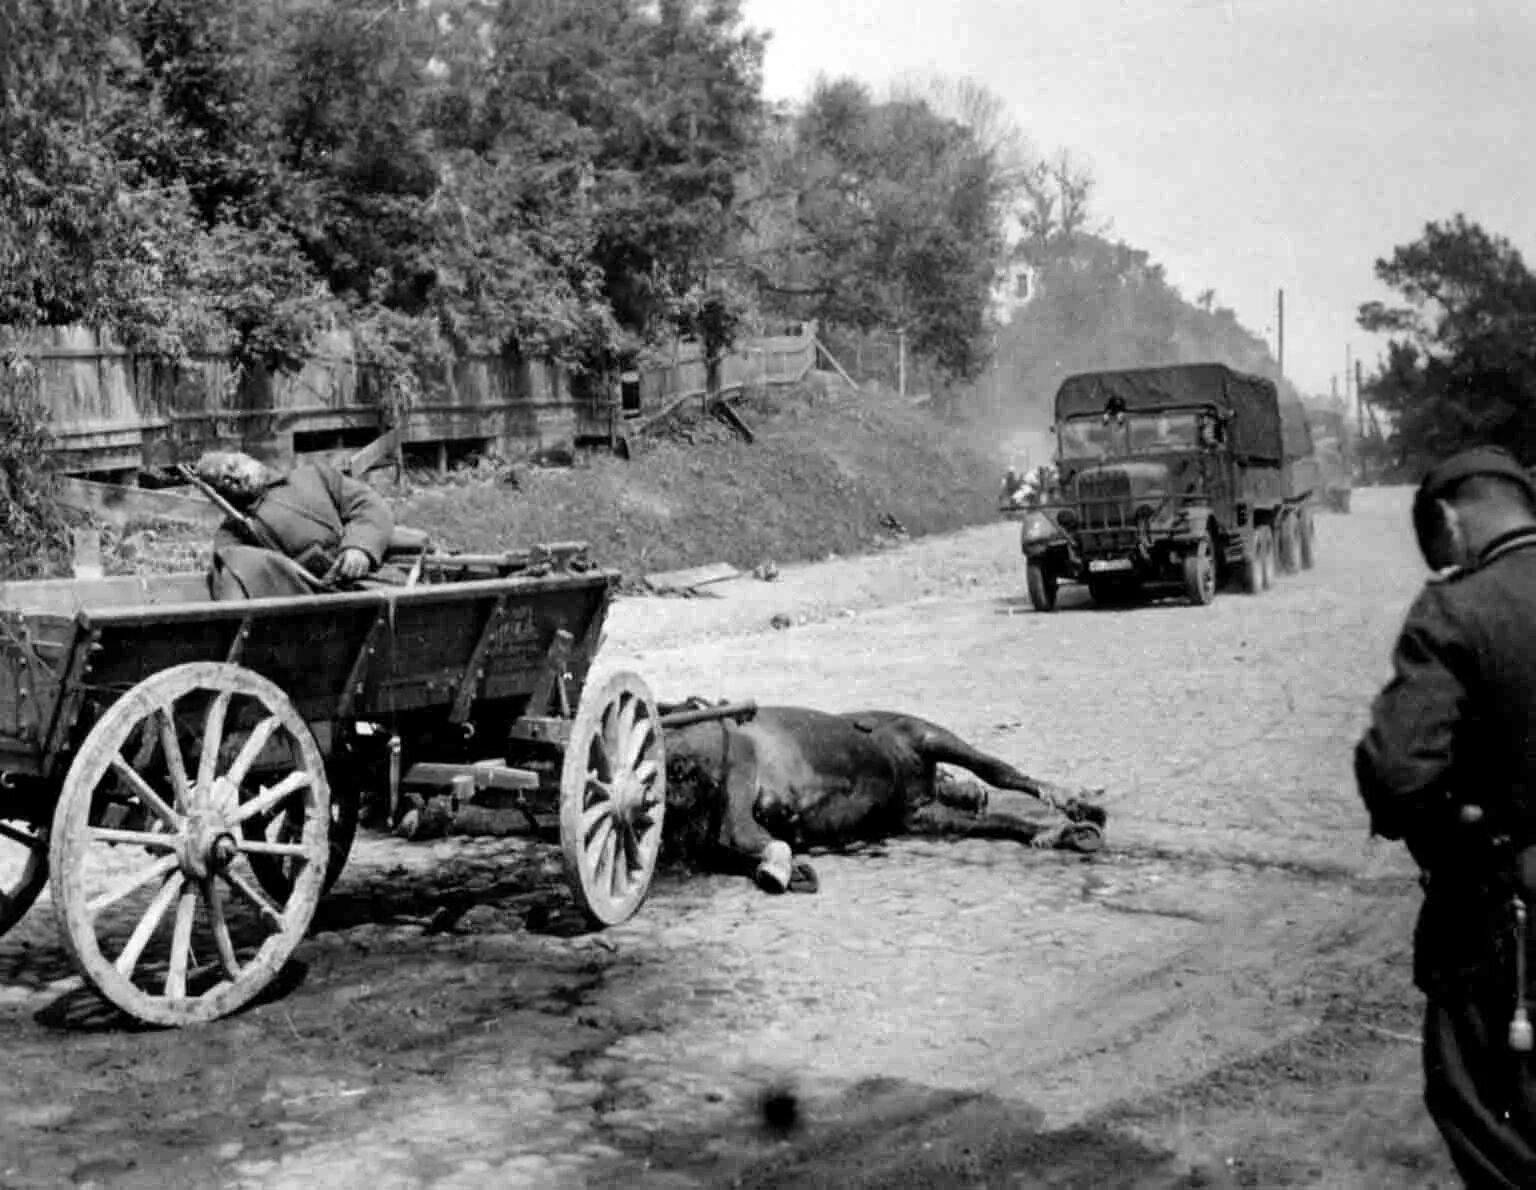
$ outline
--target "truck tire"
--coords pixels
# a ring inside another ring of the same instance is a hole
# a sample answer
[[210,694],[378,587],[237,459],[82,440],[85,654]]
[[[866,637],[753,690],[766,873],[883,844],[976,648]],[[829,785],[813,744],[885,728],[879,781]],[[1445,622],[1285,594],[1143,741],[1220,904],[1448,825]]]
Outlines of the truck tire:
[[1300,565],[1303,570],[1311,570],[1315,565],[1315,520],[1311,512],[1307,511],[1302,517],[1300,531]]
[[1206,538],[1199,543],[1195,550],[1185,555],[1182,561],[1184,592],[1191,604],[1198,606],[1208,605],[1214,600],[1216,592],[1216,571],[1214,553],[1210,539]]
[[1275,531],[1275,550],[1276,568],[1280,574],[1295,574],[1300,568],[1300,528],[1298,515],[1294,512],[1285,512],[1277,523]]
[[1273,580],[1273,538],[1270,528],[1266,526],[1254,530],[1246,547],[1244,557],[1240,565],[1240,580],[1242,589],[1246,594],[1257,595],[1269,588]]
[[1058,582],[1057,576],[1038,559],[1030,559],[1027,563],[1027,588],[1032,608],[1038,612],[1052,612],[1057,608]]

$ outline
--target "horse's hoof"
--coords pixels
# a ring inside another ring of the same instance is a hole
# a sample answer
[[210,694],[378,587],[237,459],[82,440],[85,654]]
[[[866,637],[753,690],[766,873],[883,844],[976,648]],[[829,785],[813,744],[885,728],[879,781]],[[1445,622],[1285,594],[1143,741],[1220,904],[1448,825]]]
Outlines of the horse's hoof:
[[755,873],[755,881],[759,888],[771,894],[782,894],[788,891],[793,878],[792,874],[785,874],[766,865],[760,865]]
[[793,876],[792,852],[786,843],[775,841],[764,849],[763,857],[755,872],[756,884],[765,891],[775,894],[781,894],[789,890]]
[[788,887],[791,893],[814,894],[819,891],[819,877],[811,864],[805,861],[795,861]]
[[1107,822],[1107,813],[1103,807],[1083,800],[1075,799],[1065,807],[1066,816],[1075,823],[1087,823],[1102,828]]
[[1086,853],[1092,853],[1101,850],[1104,845],[1103,831],[1097,825],[1086,822],[1079,822],[1066,827],[1063,831],[1057,843],[1057,848]]

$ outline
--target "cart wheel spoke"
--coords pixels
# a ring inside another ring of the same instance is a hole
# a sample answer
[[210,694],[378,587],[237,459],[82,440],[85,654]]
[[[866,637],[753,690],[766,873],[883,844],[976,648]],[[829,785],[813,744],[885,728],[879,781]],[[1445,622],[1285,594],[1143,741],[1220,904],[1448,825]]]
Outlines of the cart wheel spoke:
[[251,730],[225,776],[230,785],[237,787],[243,783],[253,764],[281,725],[281,721],[275,715],[265,719]]
[[237,844],[241,853],[300,859],[299,860],[308,862],[308,852],[302,844],[298,843],[244,839]]
[[191,806],[191,787],[186,767],[185,757],[176,729],[172,710],[168,707],[159,707],[154,714],[158,728],[158,732],[176,807],[184,811]]
[[225,971],[231,980],[238,978],[243,969],[236,955],[224,909],[222,888],[218,877],[210,876],[203,881],[204,900],[207,906],[210,927],[218,954]]
[[660,770],[655,760],[647,760],[634,768],[634,780],[645,789],[648,797]]
[[595,827],[606,820],[611,820],[612,814],[612,805],[606,798],[592,804],[584,812],[582,818],[582,838],[590,840]]
[[164,880],[179,864],[179,858],[175,854],[163,856],[150,866],[87,902],[86,909],[91,916],[95,916],[158,880]]
[[627,770],[634,770],[643,752],[654,737],[655,727],[654,720],[647,718],[632,727],[630,733],[626,738],[625,749],[621,763],[622,767]]
[[197,789],[205,793],[210,787],[217,772],[218,758],[223,742],[224,728],[232,692],[227,690],[221,690],[214,699],[206,714],[197,782]]
[[120,754],[111,759],[113,772],[128,785],[136,797],[158,818],[173,830],[179,829],[182,819],[161,797],[140,774],[131,768]]
[[145,911],[114,964],[117,972],[125,977],[132,975],[145,949],[161,922],[170,904],[176,897],[185,881],[181,873],[175,871],[163,884]]
[[249,881],[240,873],[226,869],[220,873],[221,877],[267,919],[273,924],[280,927],[283,923],[283,913],[274,902],[263,890]]
[[589,854],[595,857],[593,864],[593,872],[598,871],[607,855],[614,828],[614,821],[611,814],[602,817],[586,838],[586,847]]
[[631,694],[623,694],[619,698],[615,736],[615,741],[622,748],[630,738],[635,728],[637,715],[640,709],[638,700]]
[[637,822],[632,819],[630,823],[623,826],[619,832],[623,845],[626,875],[643,870],[644,866],[640,838],[637,829]]
[[311,775],[302,771],[295,771],[270,788],[264,789],[258,797],[240,806],[235,816],[235,823],[243,823],[255,817],[267,815],[290,797],[311,784]]
[[626,832],[624,827],[620,826],[615,828],[612,844],[612,855],[609,867],[609,893],[616,900],[623,897],[628,888],[630,868],[627,857],[628,845],[625,838]]
[[89,827],[89,835],[94,841],[106,843],[135,845],[162,852],[175,850],[178,842],[178,836],[162,832],[100,827]]
[[186,994],[186,980],[191,949],[192,933],[198,897],[196,886],[190,882],[184,882],[178,903],[171,943],[170,962],[164,984],[165,996],[177,999],[183,998]]

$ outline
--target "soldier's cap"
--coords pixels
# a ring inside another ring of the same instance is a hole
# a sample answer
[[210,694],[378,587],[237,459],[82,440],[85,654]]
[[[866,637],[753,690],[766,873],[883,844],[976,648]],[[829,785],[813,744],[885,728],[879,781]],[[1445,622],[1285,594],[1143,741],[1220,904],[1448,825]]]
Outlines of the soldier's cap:
[[1475,476],[1492,476],[1509,480],[1522,488],[1532,500],[1536,502],[1536,481],[1512,454],[1502,448],[1493,446],[1480,446],[1461,451],[1435,466],[1422,480],[1416,496],[1416,503],[1424,504],[1439,498],[1447,498],[1462,481]]

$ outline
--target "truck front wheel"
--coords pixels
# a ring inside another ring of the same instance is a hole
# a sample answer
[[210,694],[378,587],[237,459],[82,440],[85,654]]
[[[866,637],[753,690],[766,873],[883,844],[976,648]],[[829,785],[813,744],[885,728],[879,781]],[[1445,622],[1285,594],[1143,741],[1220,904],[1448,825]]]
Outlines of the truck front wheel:
[[1209,537],[1199,543],[1195,550],[1186,555],[1182,560],[1184,592],[1192,604],[1199,606],[1210,604],[1214,599],[1216,591],[1216,572],[1213,551]]
[[1056,574],[1047,568],[1043,561],[1038,559],[1030,559],[1027,563],[1027,587],[1032,608],[1038,612],[1053,612],[1056,608],[1058,589],[1058,580]]

